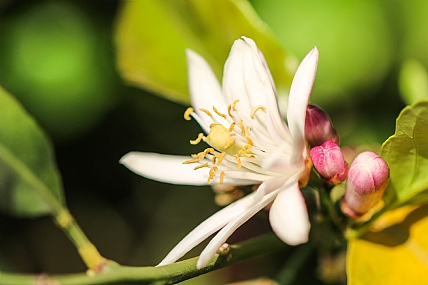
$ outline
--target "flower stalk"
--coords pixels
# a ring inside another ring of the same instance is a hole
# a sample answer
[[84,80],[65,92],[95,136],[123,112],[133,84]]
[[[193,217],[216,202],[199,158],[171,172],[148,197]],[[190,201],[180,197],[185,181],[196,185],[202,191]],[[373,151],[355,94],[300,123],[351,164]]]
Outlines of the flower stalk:
[[107,260],[99,253],[97,249],[90,241],[84,233],[68,210],[64,206],[58,215],[54,216],[54,220],[58,227],[62,229],[73,243],[77,249],[80,256],[87,267],[92,272],[96,273],[100,272],[107,263]]

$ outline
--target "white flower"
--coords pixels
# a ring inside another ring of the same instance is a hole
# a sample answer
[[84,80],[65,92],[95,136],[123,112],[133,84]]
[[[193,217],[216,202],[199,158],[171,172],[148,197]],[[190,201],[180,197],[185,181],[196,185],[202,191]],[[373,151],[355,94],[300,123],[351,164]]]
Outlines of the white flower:
[[287,115],[288,127],[279,113],[274,84],[265,60],[253,40],[243,37],[235,42],[224,67],[223,86],[221,87],[207,62],[200,56],[191,50],[187,50],[190,92],[193,109],[189,108],[185,114],[185,119],[190,119],[189,115],[196,119],[208,136],[201,133],[196,140],[190,142],[196,144],[202,140],[212,146],[192,158],[148,153],[130,152],[119,161],[136,173],[148,178],[175,184],[202,185],[209,183],[235,185],[260,185],[256,191],[238,200],[214,214],[198,226],[173,248],[159,265],[166,265],[174,262],[215,232],[219,231],[202,252],[197,263],[198,268],[204,267],[215,254],[218,249],[237,228],[270,203],[270,223],[274,232],[286,243],[295,245],[307,242],[310,226],[306,205],[299,186],[307,183],[309,164],[304,132],[306,109],[314,80],[318,61],[318,52],[316,48],[310,51],[300,65],[293,80],[289,95]]

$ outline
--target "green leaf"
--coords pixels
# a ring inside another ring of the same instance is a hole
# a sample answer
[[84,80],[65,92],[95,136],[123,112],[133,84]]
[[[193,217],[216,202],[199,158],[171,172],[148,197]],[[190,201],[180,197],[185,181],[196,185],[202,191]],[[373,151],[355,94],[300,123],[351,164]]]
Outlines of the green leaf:
[[397,120],[396,131],[382,146],[382,156],[388,164],[390,169],[390,182],[385,194],[386,209],[409,203],[418,204],[428,201],[426,193],[428,189],[428,177],[427,173],[428,167],[428,102],[424,101],[405,108],[400,114]]
[[15,215],[22,216],[37,216],[58,213],[64,200],[61,181],[54,161],[54,157],[50,143],[43,132],[32,117],[28,114],[14,97],[0,87],[0,209]]
[[428,243],[426,238],[428,233],[428,204],[417,208],[413,206],[402,207],[393,211],[390,211],[378,219],[370,231],[360,238],[351,240],[348,245],[347,260],[348,285],[402,284],[423,285],[428,283]]
[[416,102],[424,99],[428,99],[428,74],[426,69],[424,65],[418,61],[413,59],[408,59],[403,65],[400,72],[399,83],[400,94],[404,102],[410,105]]
[[[181,103],[188,104],[189,100],[187,81],[187,69],[185,59],[185,49],[190,48],[202,55],[210,64],[219,79],[221,78],[222,70],[233,42],[242,36],[247,36],[254,39],[266,58],[277,86],[279,94],[286,94],[290,85],[295,66],[293,59],[286,54],[266,26],[259,18],[247,1],[240,0],[196,1],[179,0],[175,1],[165,0],[153,1],[125,1],[118,19],[115,34],[115,43],[117,51],[117,64],[121,75],[128,83]],[[293,66],[291,70],[286,67]]]

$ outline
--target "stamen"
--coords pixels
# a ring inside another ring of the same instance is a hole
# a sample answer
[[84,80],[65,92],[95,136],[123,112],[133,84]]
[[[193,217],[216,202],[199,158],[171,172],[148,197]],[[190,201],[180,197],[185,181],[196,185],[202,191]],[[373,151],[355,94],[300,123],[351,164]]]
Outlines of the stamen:
[[217,157],[218,156],[213,156],[212,159],[212,164],[214,165],[216,163]]
[[204,156],[211,152],[214,152],[214,149],[212,148],[206,148],[203,153],[204,153]]
[[234,117],[231,113],[231,105],[228,105],[227,110],[229,115],[233,120]]
[[222,185],[224,180],[225,174],[225,173],[223,170],[220,174],[220,180],[219,185]]
[[229,132],[232,132],[235,126],[235,122],[234,124],[233,122],[229,128]]
[[215,176],[216,175],[215,172],[218,168],[217,166],[213,166],[210,170],[209,172],[208,183],[212,182],[211,181]]
[[232,104],[232,109],[233,111],[237,111],[236,106],[236,105],[239,101],[239,99],[236,99]]
[[213,117],[211,112],[208,110],[203,108],[199,108],[199,110],[205,113],[212,118]]
[[248,144],[244,146],[244,151],[245,151],[251,148],[253,146],[249,144]]
[[245,128],[245,134],[248,135],[250,134],[250,128],[251,127],[247,126]]
[[234,155],[235,159],[236,157],[238,168],[241,168],[242,164],[240,159],[238,155]]
[[249,158],[255,158],[255,156],[253,155],[251,155],[247,153],[243,150],[240,150],[239,153],[243,156]]
[[231,146],[235,143],[235,140],[232,138],[236,135],[234,134],[230,134],[230,135],[227,140],[225,146],[225,148],[229,148]]
[[241,135],[244,136],[245,136],[245,127],[243,123],[242,119],[240,119],[238,125],[239,123],[239,125],[241,129]]
[[245,137],[249,145],[253,146],[254,145],[251,139],[247,134]]
[[255,114],[258,110],[262,110],[262,111],[266,112],[266,107],[259,105],[260,106],[256,106],[252,111],[250,115],[251,118],[254,119],[255,119]]
[[205,163],[201,165],[195,167],[194,170],[200,169],[206,167],[208,167],[208,163]]
[[197,139],[193,140],[190,140],[190,144],[195,145],[199,143],[204,138],[204,134],[203,133],[199,133]]
[[191,159],[193,160],[188,160],[183,162],[182,164],[189,164],[196,163],[200,161],[199,159]]
[[216,123],[212,123],[211,125],[210,123],[210,127],[209,125],[210,129],[214,127],[214,126],[221,125],[221,124]]
[[215,171],[219,169],[218,168],[217,166],[213,166],[212,168],[211,166],[210,172],[209,170],[210,175],[214,176],[215,175]]
[[225,156],[225,154],[227,153],[223,152],[219,155],[217,155],[218,161],[217,165],[220,165]]
[[202,152],[200,152],[196,154],[192,154],[191,156],[196,159],[202,160],[204,157],[204,153]]
[[215,106],[213,106],[213,109],[216,114],[224,118],[225,119],[228,117],[226,115],[219,112]]
[[190,114],[194,112],[194,109],[192,107],[188,107],[190,108],[187,108],[184,114],[184,119],[189,121],[190,120],[191,120]]

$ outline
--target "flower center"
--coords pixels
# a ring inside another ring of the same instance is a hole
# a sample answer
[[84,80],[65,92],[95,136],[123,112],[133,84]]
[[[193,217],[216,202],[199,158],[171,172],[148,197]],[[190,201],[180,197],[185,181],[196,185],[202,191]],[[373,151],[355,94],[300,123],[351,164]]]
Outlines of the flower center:
[[233,137],[236,135],[232,133],[234,125],[233,123],[229,129],[220,124],[212,124],[210,130],[209,135],[205,139],[206,143],[207,142],[215,148],[219,150],[228,154],[233,155],[238,154],[242,148],[235,141]]
[[[202,108],[198,109],[213,119],[214,123],[211,124],[209,134],[205,137],[203,133],[199,133],[196,139],[189,142],[194,145],[204,141],[212,146],[197,154],[192,154],[193,159],[185,161],[182,164],[200,163],[193,169],[209,168],[208,183],[218,174],[220,179],[219,185],[223,184],[225,173],[221,164],[226,155],[232,156],[235,161],[238,168],[242,167],[241,157],[254,159],[255,155],[250,150],[253,146],[253,142],[250,136],[250,130],[249,126],[245,126],[242,119],[232,113],[237,111],[236,105],[240,100],[236,100],[228,106],[228,115],[219,112],[217,108],[213,106],[214,113],[219,117],[232,122],[229,128],[218,122],[211,111]],[[250,118],[255,119],[255,113],[260,110],[266,112],[265,106],[257,106],[250,112]],[[184,112],[184,117],[187,121],[191,119],[190,115],[194,112],[193,108],[189,108]]]

